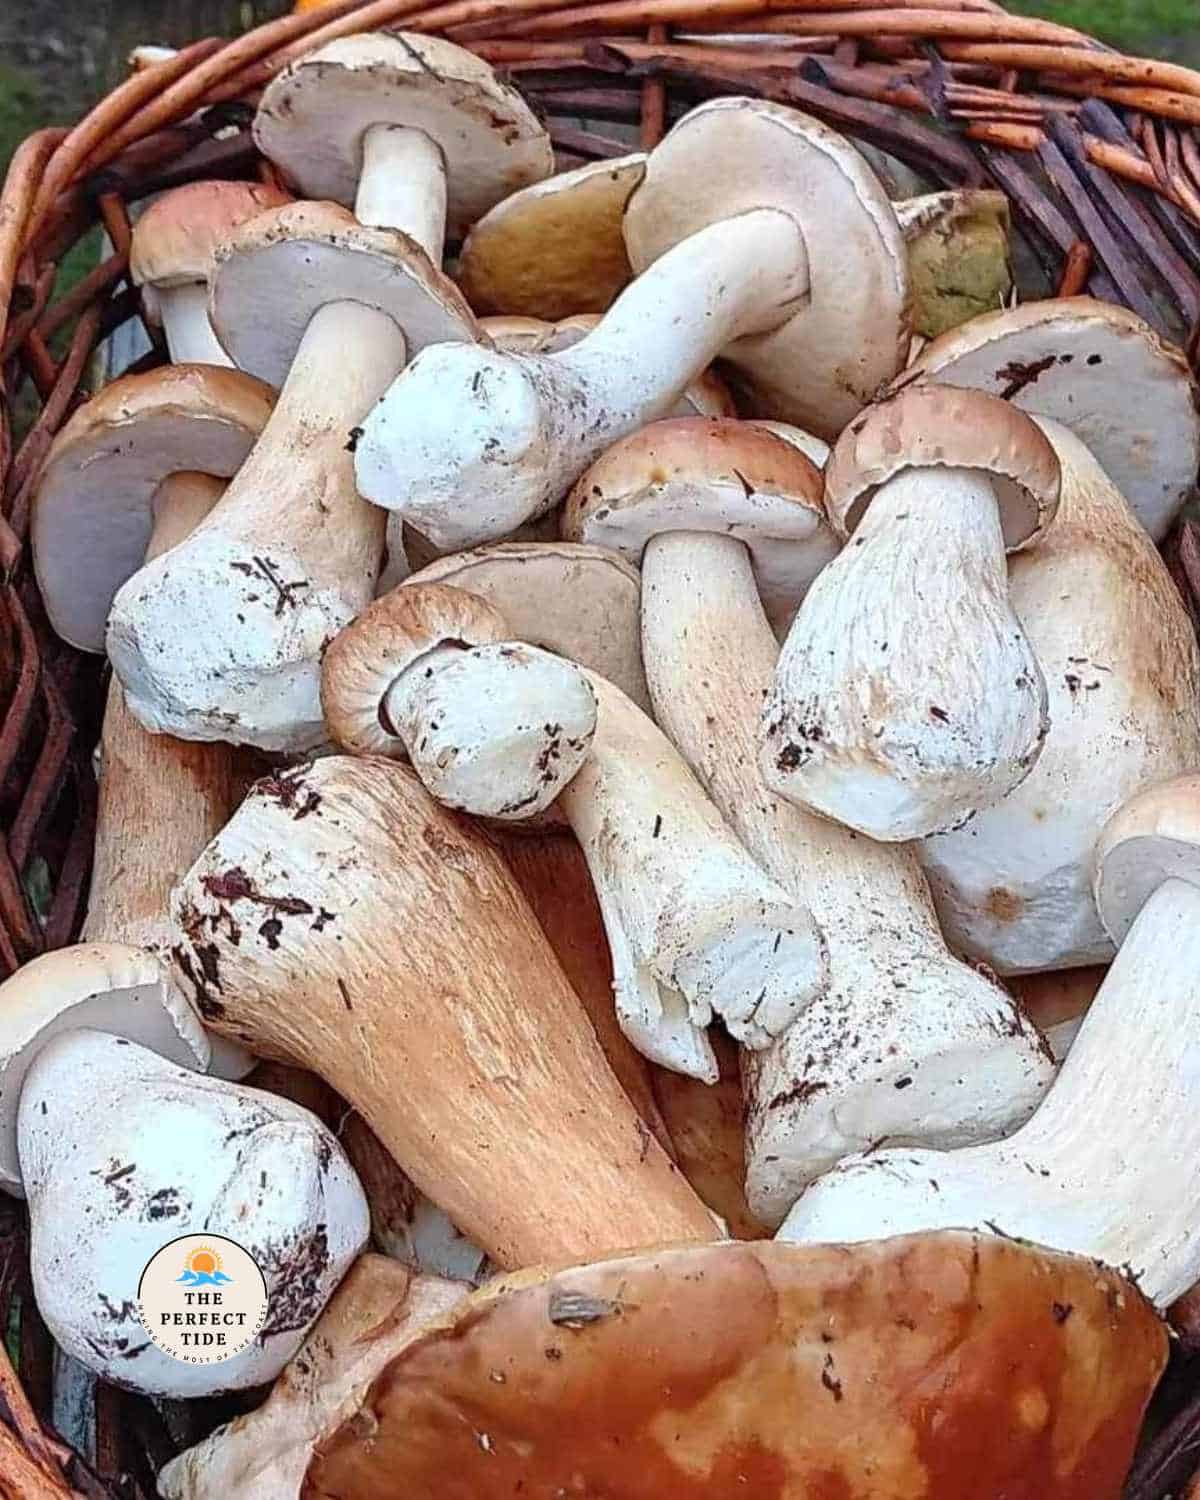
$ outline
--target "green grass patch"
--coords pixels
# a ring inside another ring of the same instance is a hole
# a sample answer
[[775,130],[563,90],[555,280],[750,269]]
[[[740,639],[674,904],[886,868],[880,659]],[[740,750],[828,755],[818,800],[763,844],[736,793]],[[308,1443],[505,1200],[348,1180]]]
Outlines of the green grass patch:
[[1200,50],[1200,18],[1195,0],[1007,0],[1007,7],[1015,13],[1040,16],[1091,34],[1122,49],[1160,52],[1175,51],[1195,53]]

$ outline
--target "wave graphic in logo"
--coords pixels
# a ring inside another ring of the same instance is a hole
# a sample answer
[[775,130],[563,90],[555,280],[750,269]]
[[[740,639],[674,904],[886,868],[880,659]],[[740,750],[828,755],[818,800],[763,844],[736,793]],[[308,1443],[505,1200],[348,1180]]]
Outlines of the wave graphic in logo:
[[233,1279],[221,1271],[217,1271],[213,1273],[203,1272],[195,1272],[189,1269],[176,1279],[177,1283],[181,1283],[190,1286],[200,1286],[204,1285],[217,1286],[232,1283]]
[[201,1246],[187,1254],[183,1275],[175,1279],[177,1283],[190,1287],[203,1286],[219,1286],[232,1284],[233,1279],[223,1271],[221,1258],[214,1248],[207,1246]]

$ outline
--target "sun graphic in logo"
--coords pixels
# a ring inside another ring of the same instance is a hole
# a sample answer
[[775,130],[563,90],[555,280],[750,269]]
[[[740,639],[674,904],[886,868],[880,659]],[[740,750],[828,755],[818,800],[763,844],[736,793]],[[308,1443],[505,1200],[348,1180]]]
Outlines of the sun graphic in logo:
[[232,1279],[225,1274],[222,1268],[222,1257],[213,1247],[202,1245],[190,1251],[185,1258],[184,1273],[177,1280],[191,1286],[204,1285],[220,1285],[229,1283]]

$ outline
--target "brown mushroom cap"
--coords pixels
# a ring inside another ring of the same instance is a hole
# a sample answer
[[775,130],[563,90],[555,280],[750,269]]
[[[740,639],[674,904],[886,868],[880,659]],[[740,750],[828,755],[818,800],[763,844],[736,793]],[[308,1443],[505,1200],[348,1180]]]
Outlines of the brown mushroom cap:
[[1033,301],[1014,309],[982,315],[932,341],[896,384],[928,380],[989,391],[1025,411],[1061,422],[1085,443],[1154,539],[1160,540],[1193,489],[1200,460],[1200,421],[1197,386],[1184,352],[1161,339],[1148,324],[1128,310],[1085,297]]
[[516,313],[553,321],[581,312],[603,313],[633,275],[622,235],[622,220],[628,200],[645,173],[645,154],[637,153],[626,157],[596,161],[537,183],[497,203],[470,231],[460,257],[458,279],[471,305],[479,312]]
[[169,475],[190,470],[226,479],[237,472],[269,417],[276,394],[266,385],[238,371],[208,365],[182,364],[118,378],[78,409],[58,434],[47,455],[33,505],[31,527],[35,569],[50,620],[58,634],[81,650],[103,652],[107,617],[116,591],[143,563],[153,527],[154,492]]
[[388,314],[405,335],[409,360],[427,344],[448,341],[487,341],[456,285],[436,268],[416,242],[398,231],[361,226],[347,210],[332,202],[299,202],[266,212],[243,224],[218,247],[210,294],[210,317],[220,341],[239,367],[281,387],[309,323],[321,308],[336,301],[350,301]]
[[722,353],[748,378],[758,414],[787,420],[830,440],[904,365],[909,340],[908,263],[904,238],[884,189],[859,152],[843,137],[797,110],[759,99],[721,97],[691,110],[648,157],[646,176],[630,200],[623,226],[631,264],[639,274],[674,245],[708,225],[762,208],[785,211],[800,228],[807,250],[811,292],[802,309],[773,332],[737,340]]
[[374,124],[405,126],[423,133],[439,147],[446,165],[448,231],[456,238],[498,201],[551,173],[554,155],[546,131],[522,96],[473,53],[439,37],[384,31],[340,37],[299,58],[270,82],[263,95],[252,131],[258,148],[302,188],[306,196],[353,205],[361,169],[363,136]]
[[1057,512],[1061,483],[1060,465],[1053,446],[1032,420],[999,398],[976,391],[936,385],[916,385],[873,407],[849,425],[838,440],[825,472],[825,500],[830,520],[843,537],[853,534],[877,489],[906,470],[921,468],[959,468],[980,471],[992,480],[999,507],[1003,536],[1010,551],[1026,546],[1045,530]]
[[1145,1407],[1167,1358],[1164,1325],[1131,1283],[1091,1262],[988,1236],[949,1232],[845,1247],[738,1243],[633,1254],[555,1273],[529,1272],[494,1282],[397,1355],[373,1384],[360,1411],[319,1447],[306,1475],[306,1500],[369,1500],[387,1494],[410,1500],[545,1500],[575,1494],[649,1500],[813,1500],[887,1495],[912,1500],[1118,1500]]
[[461,589],[440,584],[421,587],[396,589],[376,600],[330,643],[323,660],[321,678],[322,709],[331,739],[342,748],[358,755],[374,753],[406,758],[403,741],[384,727],[380,710],[389,688],[406,669],[442,644],[470,647],[500,642],[513,638],[501,614],[484,600]]
[[1131,798],[1106,824],[1096,845],[1095,894],[1102,922],[1114,941],[1120,946],[1141,909],[1160,885],[1175,878],[1200,887],[1200,772],[1184,774],[1150,787]]
[[563,536],[612,548],[636,563],[653,537],[672,532],[714,532],[741,540],[750,549],[763,606],[775,627],[790,619],[812,580],[837,551],[838,544],[827,525],[821,500],[822,476],[804,452],[759,425],[727,419],[677,418],[650,424],[612,446],[579,480],[567,500],[562,523]]
[[290,195],[278,188],[257,183],[214,180],[189,184],[164,194],[148,207],[133,228],[130,250],[130,273],[136,286],[169,286],[208,279],[217,246],[242,223],[269,209],[290,203]]

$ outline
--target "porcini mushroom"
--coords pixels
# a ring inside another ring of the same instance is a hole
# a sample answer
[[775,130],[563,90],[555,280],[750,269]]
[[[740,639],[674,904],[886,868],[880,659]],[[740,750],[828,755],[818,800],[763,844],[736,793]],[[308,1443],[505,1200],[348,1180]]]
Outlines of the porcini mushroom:
[[946,948],[915,853],[899,846],[876,844],[769,794],[757,773],[755,745],[760,710],[779,652],[761,605],[749,547],[735,536],[695,532],[654,537],[644,558],[642,632],[656,716],[751,854],[783,887],[810,902],[830,948],[830,986],[768,1050],[743,1056],[747,1109],[747,1195],[751,1210],[764,1224],[777,1225],[806,1183],[847,1153],[890,1138],[947,1147],[999,1136],[1027,1119],[1053,1072],[1040,1037],[1001,989],[953,958]]
[[134,225],[130,247],[130,274],[134,284],[142,288],[142,308],[149,322],[162,326],[172,361],[205,363],[230,367],[233,363],[212,330],[208,314],[208,282],[217,246],[244,221],[291,200],[281,189],[257,183],[216,180],[191,183],[162,195],[147,208]]
[[1161,541],[1192,491],[1200,461],[1200,416],[1196,384],[1184,352],[1160,338],[1148,324],[1125,308],[1084,297],[1033,301],[1013,309],[983,315],[931,342],[896,384],[927,381],[986,390],[1027,412],[1061,423],[1086,445],[1153,539]]
[[[58,1343],[85,1366],[116,1384],[152,1393],[191,1396],[253,1386],[278,1374],[367,1238],[367,1210],[358,1182],[331,1134],[309,1113],[278,1098],[191,1071],[206,1066],[209,1052],[201,1025],[155,955],[119,944],[87,944],[50,953],[30,963],[0,987],[7,1034],[0,1052],[0,1185],[30,1199],[32,1284],[41,1312]],[[263,1331],[249,1348],[218,1364],[184,1364],[149,1341],[137,1311],[139,1277],[149,1260],[170,1240],[197,1231],[233,1237],[257,1260],[271,1298]]]
[[319,703],[319,658],[330,639],[372,599],[383,546],[383,517],[356,493],[346,435],[414,351],[433,339],[476,336],[473,317],[455,288],[409,239],[389,231],[363,228],[335,204],[301,203],[268,212],[245,224],[219,249],[212,287],[212,317],[219,336],[239,366],[283,388],[271,418],[242,469],[211,513],[179,547],[148,565],[118,593],[109,622],[108,651],[135,715],[149,728],[191,739],[232,741],[271,750],[299,751],[322,742],[324,732]]
[[303,1493],[312,1500],[370,1500],[390,1492],[410,1500],[495,1500],[514,1495],[608,1494],[627,1500],[905,1496],[907,1500],[1049,1500],[1118,1500],[1145,1409],[1168,1355],[1165,1329],[1143,1297],[1119,1275],[1084,1260],[980,1235],[950,1233],[855,1247],[736,1244],[656,1250],[497,1280],[400,1349],[309,1462]]
[[1091,887],[1094,844],[1109,816],[1138,789],[1200,765],[1200,655],[1188,613],[1162,558],[1127,503],[1082,442],[1059,424],[1038,418],[1062,463],[1062,499],[1056,521],[1035,547],[1011,557],[1008,596],[1048,682],[1050,730],[1036,767],[1006,799],[981,812],[963,829],[927,840],[919,848],[947,938],[955,947],[1003,974],[1108,962],[1115,951],[1097,913]]
[[1060,468],[1055,450],[1033,421],[994,396],[940,386],[915,385],[865,413],[842,433],[824,476],[829,518],[848,544],[809,590],[783,646],[771,695],[764,706],[760,771],[774,792],[882,841],[903,841],[956,827],[1015,789],[1031,772],[1049,729],[1047,689],[1041,668],[1008,599],[1005,552],[1032,544],[1052,522],[1059,502]]
[[1077,1035],[1085,1015],[1105,979],[1107,966],[1087,967],[1030,974],[1010,978],[1007,983],[1022,1009],[1041,1031],[1058,1064],[1065,1059]]
[[734,97],[707,102],[687,114],[652,153],[623,220],[627,246],[638,276],[585,339],[555,356],[505,355],[473,346],[437,347],[416,360],[368,416],[355,458],[360,491],[444,548],[503,536],[559,502],[587,465],[616,440],[668,412],[688,383],[720,353],[750,381],[760,415],[788,419],[825,438],[839,431],[901,366],[907,345],[907,270],[902,235],[884,191],[859,154],[838,135],[798,112],[763,100]]
[[301,1500],[305,1473],[317,1446],[359,1410],[373,1379],[410,1340],[439,1323],[468,1296],[469,1286],[435,1276],[417,1275],[393,1260],[370,1254],[362,1256],[347,1274],[299,1352],[293,1358],[261,1406],[216,1431],[166,1464],[158,1474],[158,1494],[168,1500]]
[[478,597],[442,583],[398,589],[376,601],[332,642],[322,664],[322,704],[331,739],[348,752],[408,757],[429,792],[447,806],[482,816],[523,819],[547,808],[582,766],[596,730],[596,695],[581,671],[569,661],[511,638],[502,615]]
[[794,1241],[851,1241],[954,1225],[978,1228],[1089,1256],[1126,1271],[1157,1306],[1165,1309],[1200,1279],[1200,1131],[1193,1099],[1200,1054],[1200,774],[1173,779],[1136,795],[1107,823],[1096,848],[1095,894],[1102,921],[1120,950],[1053,1085],[1032,1120],[1006,1140],[946,1154],[896,1148],[846,1160],[810,1188],[792,1209],[779,1236]]
[[177,968],[210,1025],[257,1051],[315,1070],[358,1110],[402,1168],[471,1240],[506,1267],[663,1239],[704,1240],[714,1237],[713,1221],[638,1117],[609,1069],[585,1015],[515,884],[486,838],[432,800],[409,771],[381,759],[329,756],[296,773],[286,802],[261,781],[176,890]]
[[913,333],[926,339],[933,338],[975,317],[1003,309],[1013,286],[1009,241],[1011,212],[1008,198],[1003,192],[966,189],[931,193],[896,202],[895,211],[906,241],[913,302]]
[[630,197],[645,175],[645,153],[636,154],[594,161],[535,183],[500,200],[470,229],[460,255],[457,278],[469,302],[481,314],[519,315],[555,322],[579,313],[604,313],[633,275],[620,226]]
[[256,146],[308,196],[352,206],[359,223],[406,232],[439,267],[447,234],[458,239],[500,199],[550,174],[554,158],[548,133],[520,94],[471,52],[439,37],[387,30],[339,37],[297,59],[269,81],[252,126]]

